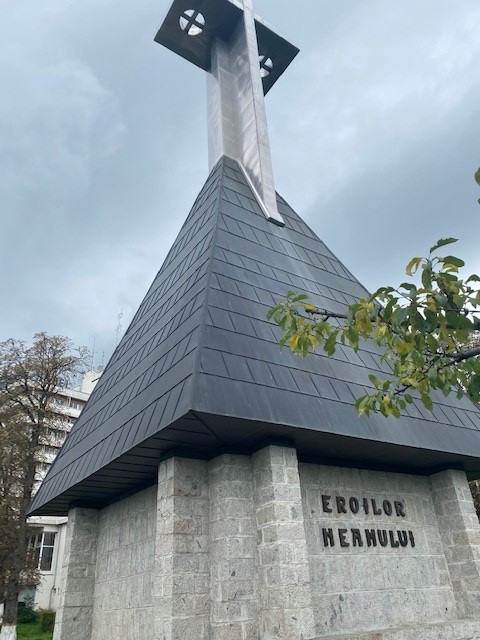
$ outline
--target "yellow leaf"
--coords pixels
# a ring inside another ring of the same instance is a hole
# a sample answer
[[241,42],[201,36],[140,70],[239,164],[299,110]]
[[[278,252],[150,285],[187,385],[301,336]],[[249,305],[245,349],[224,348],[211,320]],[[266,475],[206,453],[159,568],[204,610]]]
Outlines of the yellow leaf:
[[413,347],[412,344],[404,341],[401,341],[397,344],[396,349],[398,354],[401,355],[406,355],[411,352]]
[[447,263],[445,265],[444,263],[443,269],[446,271],[451,271],[457,273],[459,272],[459,268],[455,265]]
[[311,312],[314,313],[318,311],[318,309],[315,305],[309,304],[303,304],[304,307],[307,312]]
[[300,336],[297,334],[295,334],[289,339],[288,344],[290,348],[292,351],[296,351],[298,347],[298,344]]
[[406,274],[410,276],[411,276],[417,271],[422,259],[421,257],[417,257],[412,259],[409,263],[406,268]]

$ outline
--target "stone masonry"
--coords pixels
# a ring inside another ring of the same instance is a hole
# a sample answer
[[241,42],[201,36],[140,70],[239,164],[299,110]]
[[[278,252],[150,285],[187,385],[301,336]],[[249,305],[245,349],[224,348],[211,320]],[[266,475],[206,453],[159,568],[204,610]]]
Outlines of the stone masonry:
[[[301,464],[300,470],[316,626],[316,633],[321,637],[326,635],[401,627],[409,625],[446,623],[458,617],[456,606],[435,513],[428,477],[424,477],[306,464]],[[391,544],[368,547],[364,533],[366,529],[370,531],[410,531],[414,533],[415,546],[392,548]],[[369,501],[369,514],[360,508],[355,515],[348,507],[346,513],[337,513],[336,496],[341,496],[348,500],[352,496]],[[380,507],[381,514],[374,515],[371,500],[375,500],[378,507],[387,499],[391,505],[401,499],[406,516],[387,515]],[[347,546],[340,546],[337,530],[349,532],[353,530],[363,532],[356,545],[348,533]],[[324,546],[323,529],[332,529],[335,535],[335,546]],[[327,496],[332,496],[329,502],[332,513],[325,513],[322,502]]]
[[126,628],[132,640],[155,640],[153,586],[155,564],[156,500],[156,488],[152,487],[111,505],[99,512],[97,541],[95,586],[92,633],[91,640],[110,640],[121,638]]
[[75,508],[70,512],[62,600],[55,631],[56,640],[480,640],[480,623],[477,611],[480,591],[480,531],[464,473],[450,470],[428,477],[298,463],[295,448],[268,446],[251,456],[222,455],[208,462],[174,457],[159,464],[158,484],[98,511]]
[[476,514],[464,471],[450,470],[445,472],[436,474],[430,479],[433,502],[440,531],[444,554],[452,583],[454,595],[460,617],[471,618],[479,615],[480,605],[480,531]]
[[79,508],[75,508],[70,511],[63,559],[62,574],[62,582],[59,605],[54,632],[54,640],[92,640],[92,619],[94,601],[96,558],[98,523],[98,511]]
[[308,565],[307,549],[297,457],[294,449],[270,446],[255,454],[253,458],[255,490],[256,522],[258,530],[259,565],[261,594],[261,637],[269,640],[279,638],[296,638],[306,640],[315,636],[315,630],[311,596],[310,573]]
[[210,638],[209,627],[209,536],[208,463],[201,461],[172,458],[160,464],[157,499],[157,522],[155,560],[155,640],[205,640]]
[[254,512],[252,467],[250,458],[244,456],[224,455],[210,462],[210,581],[211,603],[211,640],[253,640],[259,638],[259,603],[257,549],[257,532]]

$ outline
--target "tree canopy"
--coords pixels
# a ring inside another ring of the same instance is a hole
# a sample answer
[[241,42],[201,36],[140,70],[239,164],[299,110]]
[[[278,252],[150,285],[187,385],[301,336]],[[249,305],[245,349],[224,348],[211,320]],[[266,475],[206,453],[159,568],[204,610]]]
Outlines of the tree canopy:
[[49,430],[56,426],[61,417],[54,401],[60,387],[70,386],[71,381],[86,365],[87,353],[85,349],[76,349],[68,338],[40,333],[34,336],[33,343],[29,346],[25,342],[12,339],[0,343],[0,595],[4,604],[3,626],[0,639],[4,637],[13,638],[16,621],[18,595],[23,586],[35,580],[35,567],[28,562],[26,513],[30,504],[38,477],[38,466],[42,461],[42,447],[49,444]]
[[[402,411],[417,395],[429,411],[433,406],[432,394],[436,389],[447,395],[454,391],[460,397],[466,394],[476,403],[480,402],[480,277],[474,274],[463,278],[461,272],[465,265],[464,261],[453,255],[440,256],[438,251],[458,241],[452,237],[438,241],[430,250],[427,257],[414,257],[405,268],[408,280],[397,287],[382,286],[369,297],[351,304],[343,314],[319,308],[311,303],[306,295],[290,291],[286,298],[269,311],[268,315],[283,331],[279,346],[288,346],[295,353],[305,357],[310,350],[321,349],[329,356],[334,356],[338,343],[350,346],[356,351],[363,340],[372,340],[383,349],[382,360],[388,363],[390,373],[380,378],[373,374],[369,376],[372,386],[371,392],[356,399],[356,409],[359,415],[367,415],[372,411],[380,411],[383,415],[399,417]],[[480,183],[480,169],[475,178]]]

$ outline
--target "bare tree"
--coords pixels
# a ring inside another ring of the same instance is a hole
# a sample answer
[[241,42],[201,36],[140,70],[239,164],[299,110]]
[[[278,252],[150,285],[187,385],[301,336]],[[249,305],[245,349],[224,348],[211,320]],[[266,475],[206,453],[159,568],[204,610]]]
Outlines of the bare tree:
[[16,640],[16,630],[18,597],[25,583],[34,579],[33,567],[29,564],[28,541],[28,528],[26,522],[26,514],[34,492],[36,477],[42,446],[48,442],[48,430],[58,419],[58,410],[55,406],[54,399],[60,387],[71,386],[72,381],[86,366],[88,354],[85,348],[76,349],[68,338],[39,333],[34,336],[32,345],[28,346],[25,342],[12,339],[0,343],[0,595],[3,594],[4,607],[3,622],[0,640]]

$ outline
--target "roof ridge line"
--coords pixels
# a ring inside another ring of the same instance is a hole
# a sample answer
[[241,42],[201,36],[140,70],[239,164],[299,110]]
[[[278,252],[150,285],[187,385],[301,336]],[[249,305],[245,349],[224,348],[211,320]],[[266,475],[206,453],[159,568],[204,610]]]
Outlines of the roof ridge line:
[[199,338],[198,347],[196,351],[195,356],[192,375],[193,375],[193,381],[191,393],[191,405],[193,411],[196,405],[196,398],[198,375],[200,368],[200,360],[202,348],[202,338],[206,324],[206,316],[208,309],[208,302],[210,294],[210,285],[212,277],[213,261],[213,254],[215,249],[218,230],[218,221],[220,210],[220,204],[222,193],[224,177],[225,159],[223,155],[219,162],[214,169],[221,165],[218,187],[218,193],[216,203],[216,207],[214,227],[214,231],[212,235],[212,243],[209,252],[210,253],[205,281],[205,294],[202,306],[201,320],[197,330]]

